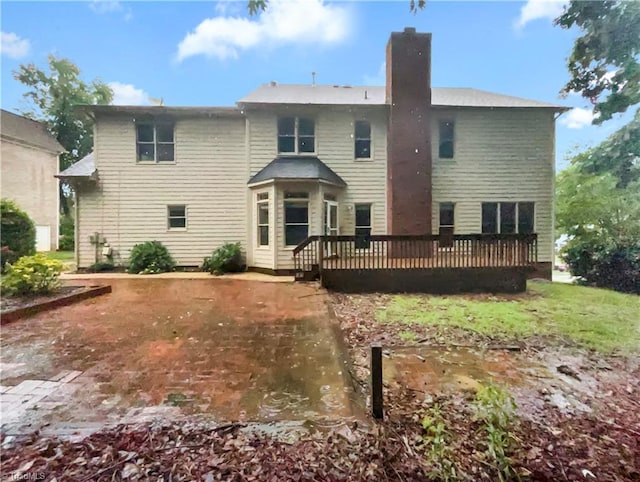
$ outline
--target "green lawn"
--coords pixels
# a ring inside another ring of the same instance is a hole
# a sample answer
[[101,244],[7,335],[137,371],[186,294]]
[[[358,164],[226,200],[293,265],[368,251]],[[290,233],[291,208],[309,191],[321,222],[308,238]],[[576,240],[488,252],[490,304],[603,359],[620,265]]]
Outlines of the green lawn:
[[74,262],[74,251],[50,251],[44,253],[47,257],[58,260],[64,262]]
[[381,322],[412,324],[429,324],[439,326],[454,326],[492,336],[521,337],[536,334],[566,336],[581,345],[606,353],[616,351],[627,353],[640,352],[640,296],[627,295],[608,290],[584,287],[558,283],[543,283],[529,282],[527,293],[520,296],[505,297],[499,296],[433,296],[395,295],[387,307],[378,311],[376,317]]

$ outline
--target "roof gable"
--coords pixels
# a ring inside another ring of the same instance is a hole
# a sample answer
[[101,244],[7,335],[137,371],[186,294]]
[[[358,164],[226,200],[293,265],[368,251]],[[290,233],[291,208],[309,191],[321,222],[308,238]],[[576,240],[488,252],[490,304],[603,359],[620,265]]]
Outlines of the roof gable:
[[64,152],[65,150],[48,130],[44,124],[27,118],[5,110],[0,110],[0,131],[3,137],[16,140],[23,143],[51,152],[58,154]]

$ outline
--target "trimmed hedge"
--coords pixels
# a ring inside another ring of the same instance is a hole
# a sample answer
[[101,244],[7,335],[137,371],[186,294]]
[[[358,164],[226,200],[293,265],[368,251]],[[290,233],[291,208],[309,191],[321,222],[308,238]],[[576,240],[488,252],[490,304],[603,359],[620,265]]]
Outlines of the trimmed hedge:
[[240,243],[236,242],[237,243],[226,243],[214,250],[211,257],[205,257],[201,269],[203,270],[217,275],[230,272],[240,272],[244,270],[244,266],[242,262],[242,257]]
[[129,265],[127,271],[134,274],[153,274],[172,271],[175,266],[175,263],[166,247],[160,241],[150,241],[135,245],[132,249],[129,260]]

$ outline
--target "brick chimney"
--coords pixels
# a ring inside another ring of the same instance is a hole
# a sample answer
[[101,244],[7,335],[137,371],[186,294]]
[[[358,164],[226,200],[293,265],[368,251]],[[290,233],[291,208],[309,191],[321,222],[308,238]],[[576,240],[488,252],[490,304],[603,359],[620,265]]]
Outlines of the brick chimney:
[[431,33],[416,33],[415,28],[405,28],[404,32],[393,32],[387,45],[386,58],[386,101],[390,107],[387,142],[387,234],[432,234],[432,167],[430,122],[431,116]]

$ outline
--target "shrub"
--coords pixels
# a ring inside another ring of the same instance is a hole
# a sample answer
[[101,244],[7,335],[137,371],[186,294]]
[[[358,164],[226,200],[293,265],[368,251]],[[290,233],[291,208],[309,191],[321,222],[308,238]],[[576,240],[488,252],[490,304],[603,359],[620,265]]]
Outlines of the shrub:
[[93,273],[113,271],[115,267],[114,263],[109,261],[100,261],[90,265],[86,270]]
[[18,255],[7,246],[2,246],[0,253],[0,261],[1,269],[4,273],[4,269],[7,263],[13,264],[18,259]]
[[571,274],[582,278],[585,283],[622,292],[640,294],[640,242],[635,242],[612,244],[604,244],[593,240],[579,241],[574,239],[569,242],[564,250],[563,258],[568,265]]
[[4,270],[5,262],[17,259],[23,256],[31,255],[35,253],[36,236],[36,230],[33,222],[26,213],[19,208],[14,202],[4,199],[0,201],[0,216],[1,220],[0,233],[0,244],[3,248],[1,268]]
[[226,243],[214,250],[211,257],[206,257],[203,262],[201,269],[216,275],[231,272],[238,272],[243,271],[244,267],[242,263],[242,258],[240,244],[239,242],[235,243]]
[[59,276],[63,269],[63,265],[60,261],[51,259],[42,254],[38,254],[31,256],[26,256],[22,257],[14,264],[7,264],[7,269],[2,281],[2,292],[11,295],[22,295],[45,294],[50,292],[59,286]]
[[148,241],[134,246],[130,254],[128,272],[136,274],[153,274],[172,271],[175,266],[175,263],[166,247],[160,241]]
[[60,223],[60,227],[59,250],[66,251],[70,251],[74,250],[75,246],[75,237],[74,233],[75,231],[73,218],[70,216],[62,216]]

